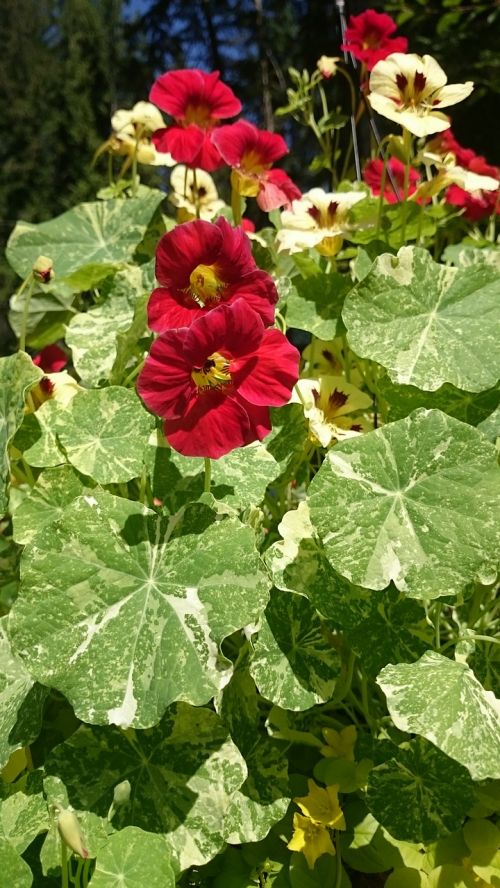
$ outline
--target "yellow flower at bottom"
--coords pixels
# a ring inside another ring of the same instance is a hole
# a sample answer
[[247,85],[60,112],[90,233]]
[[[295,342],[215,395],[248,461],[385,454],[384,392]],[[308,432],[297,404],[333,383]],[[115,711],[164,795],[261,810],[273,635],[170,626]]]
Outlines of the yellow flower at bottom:
[[318,786],[312,779],[308,779],[308,786],[309,791],[307,796],[296,798],[293,800],[301,809],[303,813],[309,818],[319,824],[333,828],[343,830],[346,828],[344,816],[338,800],[338,785],[332,785],[325,788]]
[[303,853],[307,861],[309,868],[313,869],[318,858],[325,854],[335,855],[335,847],[327,828],[324,826],[315,822],[308,817],[295,813],[293,819],[294,833],[290,841],[287,846],[290,850]]

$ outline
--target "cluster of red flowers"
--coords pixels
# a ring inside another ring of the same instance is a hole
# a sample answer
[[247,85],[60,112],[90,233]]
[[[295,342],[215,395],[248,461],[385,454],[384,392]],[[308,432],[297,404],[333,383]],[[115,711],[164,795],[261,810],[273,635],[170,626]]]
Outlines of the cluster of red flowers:
[[[394,157],[389,159],[387,165],[392,175],[393,180],[399,193],[399,198],[392,186],[390,179],[386,172],[383,195],[386,201],[390,203],[395,203],[403,199],[404,189],[404,180],[405,166],[401,161]],[[370,188],[373,195],[378,196],[381,194],[383,177],[384,163],[382,159],[371,159],[365,166],[363,172],[363,179]],[[420,181],[420,174],[411,166],[409,176],[409,180],[408,195],[414,194]]]
[[183,224],[163,236],[157,248],[156,273],[160,286],[153,291],[148,308],[149,325],[161,335],[154,341],[138,380],[138,392],[150,410],[163,418],[165,435],[172,447],[185,455],[218,458],[236,448],[264,438],[271,429],[269,407],[287,404],[298,375],[299,353],[279,330],[270,327],[274,322],[274,308],[278,295],[272,277],[257,267],[250,250],[250,243],[241,227],[234,228],[222,217],[215,223],[197,220]]
[[[448,204],[464,208],[464,218],[476,222],[495,213],[500,214],[499,191],[483,191],[469,192],[452,183],[446,191],[445,198]],[[450,128],[434,139],[432,144],[442,153],[451,153],[455,156],[457,165],[479,175],[489,176],[500,181],[500,168],[489,164],[484,157],[476,154],[472,149],[466,148],[459,144]]]
[[150,92],[150,100],[174,119],[173,124],[153,133],[153,142],[159,152],[170,153],[175,161],[210,172],[225,164],[232,167],[232,186],[240,195],[256,197],[260,207],[266,211],[289,205],[292,200],[301,197],[300,191],[283,170],[271,170],[271,165],[289,151],[281,136],[262,130],[243,120],[233,124],[220,126],[220,121],[233,117],[241,112],[241,103],[227,85],[220,81],[218,71],[207,74],[197,69],[170,71],[157,79]]
[[341,45],[341,49],[352,54],[355,58],[363,63],[367,70],[372,70],[376,63],[386,58],[394,52],[405,53],[408,45],[407,39],[403,37],[393,37],[397,25],[389,15],[377,12],[371,8],[358,15],[350,16],[347,28],[345,32],[345,42]]

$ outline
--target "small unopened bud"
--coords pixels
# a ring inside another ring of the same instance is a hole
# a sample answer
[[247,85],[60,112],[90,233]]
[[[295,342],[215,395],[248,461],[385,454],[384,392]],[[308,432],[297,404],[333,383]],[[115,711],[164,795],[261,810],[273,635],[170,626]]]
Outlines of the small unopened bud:
[[57,819],[57,827],[62,841],[75,853],[84,859],[88,858],[89,854],[88,850],[85,846],[85,842],[81,830],[79,822],[74,811],[67,809],[60,809]]
[[34,263],[32,269],[35,280],[36,280],[42,283],[48,283],[54,276],[53,260],[40,254]]
[[126,779],[115,786],[114,791],[113,802],[115,807],[121,806],[125,804],[129,801],[130,797],[131,789],[131,785],[128,779]]
[[326,80],[333,76],[337,73],[337,64],[341,59],[338,57],[329,57],[323,54],[318,60],[316,64],[319,71]]

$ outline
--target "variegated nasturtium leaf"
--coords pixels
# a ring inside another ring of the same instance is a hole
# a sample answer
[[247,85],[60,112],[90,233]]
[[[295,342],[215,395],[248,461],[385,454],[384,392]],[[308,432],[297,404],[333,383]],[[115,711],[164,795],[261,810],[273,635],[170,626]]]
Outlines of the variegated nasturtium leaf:
[[[31,348],[40,349],[65,335],[65,327],[75,310],[72,306],[76,293],[56,279],[45,285],[41,284],[34,287],[27,307],[26,330],[26,342]],[[21,294],[16,293],[10,298],[8,320],[18,339],[24,324],[24,317],[29,290],[25,289]]]
[[77,805],[70,806],[67,789],[62,780],[57,776],[48,775],[43,778],[43,789],[47,807],[50,813],[48,834],[47,832],[40,855],[42,867],[44,874],[58,873],[61,863],[61,839],[57,825],[57,811],[72,807],[79,824],[84,846],[88,850],[90,858],[95,858],[99,850],[107,841],[109,836],[113,831],[113,827],[107,818],[85,808],[79,809]]
[[425,740],[417,738],[399,747],[395,756],[369,772],[365,801],[370,811],[377,820],[394,838],[412,842],[431,842],[458,829],[474,801],[474,786],[468,771]]
[[0,358],[0,515],[4,514],[7,509],[8,501],[6,490],[6,486],[9,479],[10,469],[8,450],[9,443],[22,423],[24,415],[25,396],[26,390],[41,377],[42,373],[32,362],[30,357],[25,352],[19,352],[11,356]]
[[22,661],[13,651],[6,633],[7,616],[0,620],[0,769],[6,764],[14,751],[33,742],[41,729],[43,705],[48,692],[37,684],[25,667]]
[[170,856],[165,841],[162,837],[135,827],[129,826],[111,836],[108,842],[98,851],[95,869],[90,883],[93,888],[145,888],[175,888],[175,875],[170,863]]
[[79,471],[101,484],[126,482],[140,475],[143,469],[143,459],[153,421],[152,417],[146,412],[135,392],[119,386],[112,386],[104,389],[79,392],[71,401],[66,409],[65,422],[58,430],[58,439],[70,463]]
[[57,401],[49,400],[42,404],[34,414],[27,415],[13,442],[15,448],[20,451],[30,466],[42,468],[59,466],[67,461],[65,455],[58,442],[57,435],[58,428],[64,428],[67,416],[66,412],[67,408]]
[[398,589],[411,597],[431,599],[460,592],[469,581],[493,582],[500,534],[500,480],[494,447],[475,429],[436,410],[419,409],[404,419],[340,444],[330,451],[311,485],[309,501],[312,522],[324,544],[327,555],[335,569],[352,582],[374,590],[381,590],[392,581]]
[[342,306],[346,295],[352,285],[348,276],[337,273],[318,273],[304,279],[300,277],[294,278],[286,302],[286,321],[288,327],[294,327],[308,332],[323,340],[330,340],[337,336],[343,327],[341,319]]
[[500,250],[497,248],[478,248],[465,244],[453,244],[445,248],[443,255],[443,260],[459,267],[466,267],[482,265],[492,266],[498,271],[500,271]]
[[401,385],[395,385],[385,375],[378,384],[379,395],[386,401],[388,408],[388,419],[392,421],[406,417],[414,410],[420,407],[440,409],[445,413],[471,425],[476,426],[492,414],[500,403],[500,387],[495,387],[479,393],[461,391],[453,386],[446,384],[434,392],[425,392],[413,386]]
[[103,302],[91,308],[85,313],[80,313],[74,316],[68,325],[65,338],[67,345],[71,348],[75,369],[84,385],[95,386],[109,377],[117,355],[117,336],[124,333],[130,328],[134,315],[135,304],[142,291],[142,276],[140,267],[131,266],[117,274],[110,290]]
[[0,838],[9,841],[18,854],[22,854],[39,833],[45,832],[49,825],[49,815],[46,801],[42,792],[42,779],[40,771],[30,772],[26,780],[23,780],[24,788],[14,792],[0,802]]
[[240,658],[230,682],[224,689],[218,706],[218,710],[222,720],[229,730],[233,740],[244,757],[248,770],[248,775],[242,786],[233,795],[226,813],[223,835],[227,843],[236,844],[260,841],[266,836],[273,825],[282,819],[290,803],[290,789],[288,783],[288,763],[281,744],[268,737],[262,726],[259,700],[254,682],[248,671],[249,655]]
[[478,427],[485,436],[490,440],[495,443],[500,436],[500,407],[497,407],[495,411],[488,417],[481,422]]
[[180,870],[207,862],[220,851],[224,843],[222,832],[227,809],[233,795],[242,786],[247,774],[245,762],[215,712],[181,703],[171,707],[157,727],[141,731],[122,731],[115,728],[91,728],[84,725],[67,741],[54,749],[46,763],[46,771],[61,778],[67,789],[70,804],[76,809],[87,810],[106,818],[116,784],[128,779],[131,785],[130,801],[117,809],[112,822],[116,830],[130,824],[150,832],[163,834],[175,869]]
[[69,698],[79,718],[91,723],[146,727],[157,723],[170,703],[181,698],[198,706],[208,701],[227,680],[227,664],[220,655],[218,645],[224,637],[256,620],[267,603],[269,583],[255,550],[252,530],[233,518],[214,522],[215,513],[200,504],[191,507],[186,535],[171,538],[172,532],[182,530],[183,514],[164,520],[139,503],[97,492],[82,496],[69,505],[60,521],[42,529],[23,556],[22,573],[24,586],[10,616],[11,637],[33,676],[49,686],[58,688]]
[[0,837],[0,870],[3,883],[7,886],[15,886],[15,888],[30,888],[33,882],[33,876],[29,866],[17,852],[13,846],[6,840]]
[[377,362],[387,369],[390,378],[395,383],[412,385],[433,392],[446,382],[466,391],[477,392],[493,387],[500,376],[500,277],[494,267],[486,266],[457,269],[435,264],[427,250],[403,246],[396,257],[386,254],[377,259],[367,277],[347,295],[342,314],[351,348],[360,356]]
[[322,622],[317,613],[306,598],[293,592],[274,590],[264,615],[255,648],[254,657],[250,665],[250,671],[261,694],[267,699],[285,709],[296,710],[308,709],[316,704],[326,702],[332,696],[336,681],[340,673],[341,663],[338,652],[333,645],[331,632]]
[[51,523],[61,517],[66,506],[82,493],[85,487],[84,481],[72,467],[65,465],[53,468],[49,468],[41,473],[35,484],[21,504],[15,511],[13,518],[13,538],[17,543],[25,545],[33,540],[42,527]]
[[447,755],[467,768],[474,780],[500,779],[500,703],[491,691],[485,691],[467,664],[449,659],[435,652],[428,651],[414,664],[387,665],[380,673],[377,680],[387,699],[387,705],[393,721],[400,730],[424,736]]
[[352,584],[334,571],[314,533],[310,520],[307,502],[301,502],[297,510],[286,513],[279,528],[284,540],[273,545],[266,553],[266,563],[272,574],[274,583],[280,589],[298,592],[308,597],[315,609],[332,624],[344,632],[353,651],[360,657],[363,667],[369,675],[375,677],[382,667],[396,658],[400,662],[413,662],[429,647],[421,637],[426,628],[424,608],[416,601],[406,598],[391,586],[381,594]]
[[[216,499],[228,502],[240,509],[260,503],[264,497],[266,488],[280,473],[279,464],[259,441],[245,447],[239,448],[212,462],[211,492]],[[151,487],[154,494],[173,512],[188,500],[196,500],[203,493],[204,475],[204,464],[202,459],[185,457],[171,449],[165,439],[161,430],[157,430],[152,433],[145,459],[150,475]]]
[[6,255],[11,266],[21,277],[25,277],[31,269],[36,258],[41,254],[49,256],[53,261],[57,279],[63,278],[84,266],[102,263],[114,265],[130,261],[164,195],[155,189],[140,198],[83,203],[49,221],[36,224],[19,221],[9,239]]

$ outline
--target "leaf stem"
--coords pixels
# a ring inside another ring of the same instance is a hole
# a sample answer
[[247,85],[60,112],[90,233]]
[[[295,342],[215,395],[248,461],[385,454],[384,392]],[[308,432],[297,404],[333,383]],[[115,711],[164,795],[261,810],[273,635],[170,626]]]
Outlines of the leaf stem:
[[21,295],[28,284],[30,285],[24,302],[20,334],[19,343],[19,351],[25,351],[29,308],[33,289],[34,279],[33,271],[31,271],[25,279],[18,291],[17,296]]
[[67,850],[66,845],[63,839],[61,839],[61,857],[62,879],[62,888],[69,888],[68,873],[68,861]]
[[240,224],[242,215],[241,210],[241,199],[240,195],[236,189],[232,185],[231,194],[231,206],[233,214],[233,221],[235,226]]
[[410,131],[403,127],[403,145],[405,160],[403,192],[402,223],[402,229],[401,233],[402,237],[402,246],[405,246],[406,236],[406,229],[408,205],[408,198],[410,174],[410,169],[412,146],[412,137]]
[[145,363],[145,359],[144,359],[130,372],[122,383],[123,386],[125,387],[139,374],[143,367]]
[[340,833],[337,829],[335,832],[336,864],[336,871],[335,888],[341,888],[342,878],[342,865],[341,842],[341,837]]
[[205,474],[204,477],[204,492],[209,494],[211,483],[211,459],[206,457],[204,459]]

